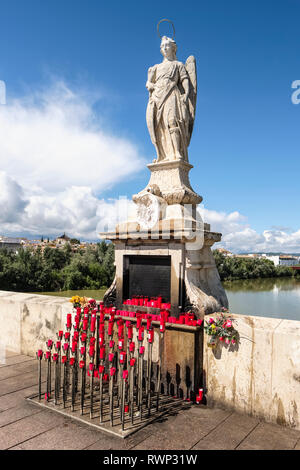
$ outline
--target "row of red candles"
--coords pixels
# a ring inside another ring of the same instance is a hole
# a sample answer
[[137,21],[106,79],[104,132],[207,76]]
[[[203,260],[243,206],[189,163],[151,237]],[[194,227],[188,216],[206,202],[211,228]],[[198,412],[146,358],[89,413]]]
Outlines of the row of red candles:
[[135,311],[129,311],[117,310],[116,313],[117,315],[126,317],[135,318],[141,317],[142,319],[146,319],[150,318],[154,321],[160,321],[161,318],[164,318],[165,322],[168,323],[179,324],[191,326],[201,326],[203,320],[199,319],[195,319],[194,313],[182,313],[178,318],[174,316],[170,316],[169,312],[166,310],[160,310],[160,314],[152,314],[143,312]]
[[123,304],[126,305],[143,306],[147,307],[165,309],[170,310],[171,308],[171,304],[169,303],[163,303],[162,301],[162,297],[152,297],[136,296],[131,299],[127,299],[123,301]]

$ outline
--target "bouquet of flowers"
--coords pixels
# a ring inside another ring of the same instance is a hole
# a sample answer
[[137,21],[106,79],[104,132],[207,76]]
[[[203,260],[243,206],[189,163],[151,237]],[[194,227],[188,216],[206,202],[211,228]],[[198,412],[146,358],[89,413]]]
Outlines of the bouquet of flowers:
[[213,348],[217,345],[218,341],[223,342],[227,344],[236,344],[237,338],[237,331],[233,325],[234,320],[229,316],[224,314],[226,313],[222,313],[214,318],[210,317],[204,324],[204,329],[206,333],[210,338],[208,342],[209,347]]
[[[74,308],[83,307],[89,304],[89,302],[87,298],[85,297],[81,297],[77,295],[75,295],[69,300],[73,305]],[[94,299],[93,302],[95,302]]]

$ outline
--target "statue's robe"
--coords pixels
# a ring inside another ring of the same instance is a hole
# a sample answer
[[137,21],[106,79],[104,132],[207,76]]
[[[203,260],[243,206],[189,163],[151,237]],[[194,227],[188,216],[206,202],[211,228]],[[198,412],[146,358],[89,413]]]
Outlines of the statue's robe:
[[180,133],[181,151],[182,157],[187,160],[187,136],[188,110],[186,105],[182,102],[181,97],[184,91],[182,85],[183,80],[190,78],[183,63],[175,60],[173,61],[165,61],[150,68],[148,72],[148,81],[154,84],[155,87],[149,98],[146,115],[147,124],[152,142],[157,150],[158,161],[165,160],[172,160],[176,158],[172,141],[170,130],[172,131],[172,127],[177,127]]

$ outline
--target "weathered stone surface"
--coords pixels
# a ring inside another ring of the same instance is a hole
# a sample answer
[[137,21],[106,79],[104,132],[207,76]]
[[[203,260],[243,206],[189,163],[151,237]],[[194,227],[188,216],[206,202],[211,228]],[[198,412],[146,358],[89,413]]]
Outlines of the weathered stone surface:
[[41,412],[41,410],[36,407],[35,407],[30,403],[24,400],[23,400],[22,404],[18,407],[11,408],[7,410],[0,413],[0,428],[7,425],[19,420],[20,420],[28,416],[31,416]]
[[219,343],[216,349],[212,350],[207,347],[207,337],[204,341],[204,373],[206,378],[207,398],[209,406],[222,406],[265,419],[267,421],[285,425],[300,430],[300,382],[298,378],[300,374],[300,357],[299,353],[300,333],[300,322],[240,315],[231,315],[236,321],[236,327],[240,337],[238,345],[228,347]]
[[0,449],[8,449],[48,430],[56,428],[58,424],[64,422],[64,418],[55,414],[47,412],[40,412],[28,417],[16,421],[0,429]]
[[[84,426],[79,423],[75,423],[70,420],[66,420],[64,423],[32,438],[20,444],[16,447],[12,447],[12,450],[26,450],[30,449],[41,450],[82,450],[96,442],[103,434],[94,429],[90,429],[86,426]],[[102,447],[104,450],[105,446]]]
[[46,340],[53,336],[58,329],[63,329],[66,322],[66,316],[72,307],[66,298],[31,294],[15,293],[0,291],[0,319],[2,327],[0,334],[0,342],[3,347],[20,354],[35,355],[36,350],[40,348],[44,348]]
[[298,439],[299,433],[296,431],[279,426],[276,426],[265,423],[260,423],[253,431],[237,448],[239,450],[258,450],[262,449],[267,450],[291,450],[295,448]]
[[[218,426],[196,444],[192,449],[195,450],[234,450],[247,435],[256,428],[260,420],[235,413],[233,413],[225,418]],[[226,430],[224,433],[224,427]]]

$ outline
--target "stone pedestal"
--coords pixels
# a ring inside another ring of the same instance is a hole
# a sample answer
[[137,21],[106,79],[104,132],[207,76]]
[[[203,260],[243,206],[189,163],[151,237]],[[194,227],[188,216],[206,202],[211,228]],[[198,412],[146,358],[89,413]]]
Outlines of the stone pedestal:
[[[168,238],[164,238],[165,232],[157,230],[155,234],[158,239],[153,239],[153,233],[145,231],[135,232],[137,239],[132,239],[126,231],[121,232],[101,234],[101,237],[112,240],[115,246],[115,255],[116,275],[113,284],[105,296],[106,300],[114,301],[117,308],[121,308],[125,296],[124,274],[125,258],[131,256],[155,256],[170,257],[170,291],[171,315],[178,317],[180,312],[184,312],[188,310],[193,310],[199,318],[206,314],[218,311],[223,307],[228,307],[226,294],[222,286],[211,250],[211,246],[221,239],[221,234],[203,230],[200,237],[199,233],[199,247],[197,247],[197,238],[191,239],[191,234],[186,231],[181,233],[172,230],[168,233]],[[137,223],[135,228],[139,228]],[[204,228],[209,229],[209,225]]]
[[141,197],[147,192],[149,192],[164,199],[168,205],[179,204],[192,204],[196,205],[202,202],[202,197],[193,191],[189,181],[189,171],[194,167],[186,161],[178,160],[149,164],[147,166],[151,172],[150,180],[146,188],[138,194],[133,196],[133,201],[138,203]]

